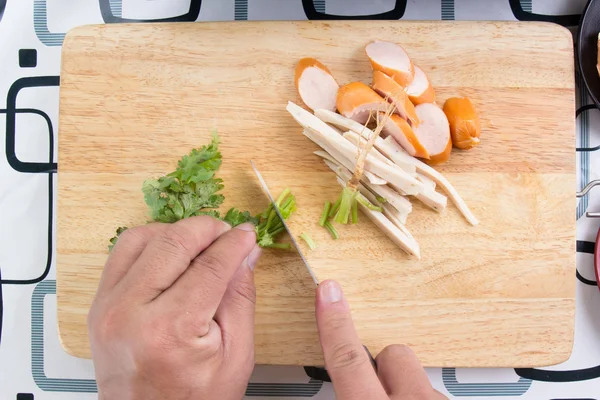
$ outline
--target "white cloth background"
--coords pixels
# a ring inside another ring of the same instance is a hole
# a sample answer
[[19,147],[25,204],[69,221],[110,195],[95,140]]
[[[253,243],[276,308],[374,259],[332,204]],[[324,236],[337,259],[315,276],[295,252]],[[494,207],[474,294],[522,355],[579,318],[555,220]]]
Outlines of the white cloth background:
[[[115,22],[116,18],[151,19],[170,17],[185,14],[194,0],[0,0],[0,131],[4,135],[0,145],[0,259],[2,315],[0,345],[0,398],[5,399],[91,399],[97,397],[92,362],[71,357],[62,350],[57,335],[53,228],[56,222],[55,207],[56,183],[52,162],[56,162],[58,95],[56,80],[59,74],[62,37],[70,28],[83,24]],[[600,194],[593,192],[579,203],[577,239],[582,242],[577,261],[581,278],[577,284],[577,307],[574,351],[570,361],[546,370],[563,372],[558,374],[504,369],[428,369],[433,386],[451,398],[550,399],[600,398],[600,325],[600,291],[588,280],[594,280],[592,255],[585,252],[594,241],[600,221],[583,216],[585,210],[600,211]],[[334,399],[331,385],[310,381],[302,368],[257,366],[247,393],[248,398],[294,398]],[[307,19],[302,0],[203,0],[196,20],[230,20]],[[508,0],[408,0],[402,19],[454,19],[515,20]],[[395,5],[393,0],[364,1],[358,0],[313,0],[313,4],[318,11],[353,15],[388,11]],[[536,13],[557,15],[578,14],[583,8],[585,0],[520,0],[522,9]],[[578,118],[578,145],[600,145],[599,116],[595,109]],[[580,186],[595,178],[600,170],[599,157],[592,153],[578,157]],[[54,138],[54,160],[48,160],[51,134]],[[579,104],[586,104],[590,101],[579,91]],[[103,16],[101,6],[111,11],[112,17]],[[536,380],[520,378],[518,374],[528,374]],[[10,114],[13,108],[28,110]],[[23,87],[14,95],[17,86]]]

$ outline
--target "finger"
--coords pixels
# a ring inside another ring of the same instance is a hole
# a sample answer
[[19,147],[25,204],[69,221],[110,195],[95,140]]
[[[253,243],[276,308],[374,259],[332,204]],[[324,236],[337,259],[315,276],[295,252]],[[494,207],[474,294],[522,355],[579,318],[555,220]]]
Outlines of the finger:
[[348,303],[344,298],[340,285],[334,281],[326,281],[318,285],[316,300],[316,316],[319,335],[324,355],[326,368],[332,381],[337,398],[350,399],[388,399],[365,350],[361,344],[353,324]]
[[147,302],[152,300],[169,287],[185,272],[190,264],[201,252],[207,248],[222,234],[232,228],[226,223],[208,216],[200,216],[184,219],[169,225],[158,235],[151,240],[125,276],[118,285],[124,295],[133,296],[141,302]]
[[110,290],[122,279],[133,264],[139,257],[151,239],[162,232],[169,225],[156,223],[127,229],[120,235],[108,258],[103,270],[97,293],[104,293]]
[[242,224],[221,235],[214,243],[193,260],[187,269],[174,284],[157,298],[157,305],[168,310],[182,310],[190,316],[189,326],[194,335],[203,336],[208,328],[208,324],[213,318],[226,290],[235,273],[250,254],[256,244],[256,236],[253,224]]
[[251,358],[253,364],[254,340],[254,321],[256,298],[256,289],[254,283],[254,266],[260,256],[261,250],[259,246],[255,245],[249,256],[242,263],[241,267],[237,271],[229,284],[213,319],[220,325],[223,332],[223,344],[226,354],[246,354]]
[[[436,399],[435,392],[423,367],[415,354],[409,347],[402,345],[392,345],[386,347],[376,358],[378,369],[378,375],[382,385],[388,394],[392,399],[419,398]],[[439,397],[440,400],[445,397]]]

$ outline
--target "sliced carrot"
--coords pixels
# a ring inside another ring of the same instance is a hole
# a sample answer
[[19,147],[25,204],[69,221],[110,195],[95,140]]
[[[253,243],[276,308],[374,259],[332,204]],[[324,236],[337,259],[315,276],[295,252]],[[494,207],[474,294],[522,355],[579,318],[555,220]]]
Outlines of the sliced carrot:
[[406,87],[406,92],[407,92],[412,103],[416,105],[424,103],[431,103],[435,102],[435,92],[430,82],[425,74],[418,66],[414,66],[415,72],[414,78],[410,85]]
[[319,61],[313,58],[303,58],[298,63],[295,70],[295,77],[294,79],[296,88],[302,100],[306,106],[313,110],[320,109],[327,109],[335,112],[335,106],[337,93],[339,86],[329,69]]
[[382,132],[392,136],[411,156],[428,159],[430,158],[429,153],[421,143],[415,134],[413,130],[405,120],[399,116],[394,114],[387,121]]
[[418,126],[419,121],[413,104],[404,90],[398,83],[389,76],[382,72],[374,69],[372,86],[375,91],[382,96],[395,105],[397,113],[403,118],[407,120],[412,127]]
[[393,78],[396,82],[404,88],[410,84],[414,77],[414,68],[413,64],[405,50],[400,46],[394,43],[377,41],[366,46],[366,53],[374,70],[378,70]]
[[360,123],[365,124],[368,120],[370,116],[375,117],[377,111],[385,112],[389,105],[385,99],[375,92],[372,88],[361,82],[353,82],[339,88],[337,95],[336,105],[339,112],[346,117],[354,120]]

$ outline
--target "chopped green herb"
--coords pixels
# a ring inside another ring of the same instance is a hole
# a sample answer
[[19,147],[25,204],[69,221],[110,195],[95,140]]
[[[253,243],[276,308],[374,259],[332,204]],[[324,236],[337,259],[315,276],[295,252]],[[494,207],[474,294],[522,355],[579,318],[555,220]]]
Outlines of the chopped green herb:
[[324,225],[328,218],[330,209],[331,209],[332,205],[329,201],[327,201],[324,206],[324,208],[322,214],[320,218],[319,223],[320,226],[324,226]]
[[[275,237],[286,230],[283,224],[272,204],[270,204],[265,211],[256,217],[258,220],[256,228],[259,246],[263,247],[282,248],[288,249],[291,248],[289,243],[284,244],[275,242]],[[281,214],[284,219],[288,219],[291,214],[296,210],[296,200],[290,189],[286,188],[279,196],[275,203]]]
[[355,224],[358,222],[358,203],[356,200],[352,205],[352,211],[351,209],[352,215],[352,223]]
[[[142,189],[151,221],[166,223],[173,223],[185,218],[202,215],[208,215],[222,220],[235,227],[243,223],[251,223],[256,226],[257,236],[257,242],[261,247],[290,248],[289,244],[276,243],[277,236],[285,230],[272,205],[268,206],[260,215],[253,216],[247,211],[242,211],[235,208],[229,209],[223,217],[218,209],[224,201],[224,196],[219,193],[224,187],[222,179],[214,177],[221,165],[222,158],[219,148],[219,138],[214,132],[212,140],[209,144],[193,150],[178,161],[176,170],[164,176],[144,181]],[[296,209],[296,201],[288,187],[279,197],[276,203],[284,219],[288,218]],[[120,235],[126,228],[118,228],[116,236],[110,239],[109,252]]]
[[310,249],[313,250],[316,248],[316,244],[312,238],[307,234],[306,233],[302,233],[300,236],[307,244]]
[[324,225],[324,226],[329,232],[333,238],[335,240],[339,238],[339,235],[337,231],[330,221],[326,221]]
[[329,213],[328,217],[331,218],[336,214],[339,208],[341,200],[341,198],[338,198],[337,200],[332,206]]
[[376,200],[380,203],[387,203],[387,199],[383,197],[379,196],[376,196]]
[[338,200],[339,200],[339,207],[334,217],[335,222],[343,224],[347,224],[350,219],[353,205],[356,201],[358,190],[347,185],[343,189]]
[[118,227],[116,231],[116,235],[112,238],[110,239],[110,243],[108,247],[109,252],[112,251],[112,250],[115,245],[117,241],[119,236],[126,230],[129,228],[125,227]]
[[357,197],[357,201],[367,208],[374,211],[383,212],[383,210],[381,207],[373,205],[368,199],[361,194],[360,193]]

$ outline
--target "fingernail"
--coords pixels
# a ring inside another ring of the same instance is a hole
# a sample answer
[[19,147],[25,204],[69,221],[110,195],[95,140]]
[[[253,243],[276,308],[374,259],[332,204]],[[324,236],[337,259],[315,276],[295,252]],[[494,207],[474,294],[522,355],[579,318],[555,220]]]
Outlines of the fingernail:
[[343,298],[341,287],[337,281],[329,280],[324,282],[319,285],[323,299],[325,303],[332,303],[339,302]]
[[255,232],[255,227],[253,224],[249,223],[245,223],[235,227],[235,229],[238,229],[244,231],[251,232]]
[[220,234],[222,234],[230,230],[231,228],[231,224],[230,226],[227,222],[221,221],[221,230]]
[[262,248],[257,245],[255,245],[253,249],[246,259],[246,262],[250,270],[254,270],[254,268],[256,264],[262,253]]

